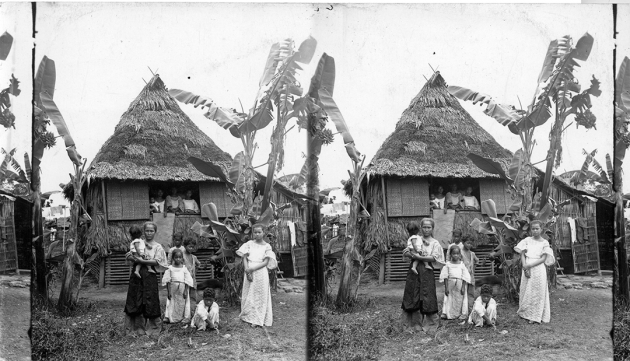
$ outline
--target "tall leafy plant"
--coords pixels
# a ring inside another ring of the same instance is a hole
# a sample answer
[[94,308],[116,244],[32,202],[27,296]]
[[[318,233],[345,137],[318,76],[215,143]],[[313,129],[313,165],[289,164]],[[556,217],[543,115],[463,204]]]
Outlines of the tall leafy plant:
[[[227,176],[220,165],[192,157],[188,159],[198,170],[207,175],[218,178],[226,184],[228,194],[234,204],[229,218],[223,223],[213,219],[213,228],[219,229],[221,248],[215,257],[223,262],[227,282],[235,292],[240,288],[241,277],[236,277],[235,273],[241,272],[240,259],[233,254],[243,237],[247,235],[253,223],[271,224],[280,212],[270,202],[271,190],[274,180],[274,176],[284,166],[284,144],[287,125],[291,119],[296,118],[304,111],[303,91],[296,77],[301,65],[310,63],[317,45],[316,40],[312,37],[302,42],[296,49],[294,41],[289,39],[272,45],[259,83],[259,90],[248,112],[219,107],[209,98],[178,89],[170,89],[168,93],[183,104],[192,104],[203,109],[205,117],[214,121],[242,142],[244,150],[235,156]],[[254,190],[258,180],[253,163],[255,152],[257,148],[256,137],[258,131],[269,126],[275,120],[271,138],[271,149],[266,163],[268,167],[267,176],[264,181],[264,190],[262,196],[257,200]]]
[[[83,267],[83,262],[75,249],[79,238],[79,218],[84,212],[83,202],[81,189],[86,180],[86,176],[84,171],[86,160],[81,158],[61,112],[53,99],[56,80],[56,69],[54,61],[44,56],[40,64],[35,78],[34,105],[35,124],[53,124],[56,128],[59,135],[63,140],[69,158],[74,166],[74,175],[70,174],[74,197],[71,206],[70,228],[68,234],[63,265],[61,290],[57,306],[62,311],[73,307],[75,301],[73,297],[75,284],[74,279],[74,267],[77,262]],[[44,142],[38,141],[34,143],[33,178],[37,178],[37,192],[39,192],[39,169],[45,146]],[[41,218],[41,211],[32,216]]]
[[[513,274],[517,280],[520,273],[520,263],[511,261],[511,251],[516,241],[526,236],[530,221],[536,219],[543,220],[546,238],[553,234],[549,230],[555,220],[553,214],[558,212],[564,204],[558,204],[547,195],[554,168],[560,164],[562,153],[562,136],[567,118],[572,116],[578,127],[581,125],[588,129],[595,127],[596,119],[591,110],[591,96],[600,96],[599,81],[593,76],[589,87],[583,91],[574,74],[579,61],[587,61],[595,39],[587,33],[574,44],[572,38],[568,35],[550,42],[537,83],[537,88],[528,109],[518,109],[511,105],[500,104],[490,96],[467,88],[456,86],[449,86],[448,91],[459,99],[485,105],[484,113],[510,129],[511,132],[519,136],[522,146],[513,156],[507,174],[501,164],[493,160],[472,153],[468,155],[475,165],[486,172],[499,175],[506,180],[514,202],[510,208],[512,216],[503,220],[491,220],[491,224],[479,221],[483,230],[497,234],[499,241],[495,256],[501,258],[501,266],[507,274]],[[531,158],[535,145],[534,130],[553,118],[553,122],[549,136],[550,146],[545,160],[547,164],[541,192],[534,192],[534,180],[538,177]],[[511,295],[518,291],[517,283],[506,281],[506,287]],[[550,277],[555,277],[555,271],[550,273]],[[504,233],[508,230],[509,237]]]
[[615,125],[614,142],[615,146],[614,163],[613,189],[615,193],[615,270],[617,283],[615,292],[618,299],[625,302],[630,301],[628,260],[626,251],[625,238],[625,227],[623,203],[623,189],[622,166],[628,146],[630,146],[630,62],[629,57],[624,57],[618,72],[615,85]]

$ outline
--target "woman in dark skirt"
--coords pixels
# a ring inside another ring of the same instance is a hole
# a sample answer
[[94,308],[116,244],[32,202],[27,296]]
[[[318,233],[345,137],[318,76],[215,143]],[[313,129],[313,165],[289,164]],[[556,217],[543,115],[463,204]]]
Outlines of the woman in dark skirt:
[[124,310],[125,314],[125,329],[126,333],[135,333],[139,335],[148,334],[157,334],[160,330],[159,324],[161,313],[158,286],[158,272],[162,272],[168,267],[166,254],[161,245],[154,240],[155,235],[157,232],[157,225],[151,221],[144,224],[144,231],[146,247],[145,252],[146,259],[135,256],[130,252],[126,254],[127,260],[143,265],[140,271],[141,279],[131,272],[129,283],[127,297]]
[[419,254],[408,249],[403,250],[403,256],[415,260],[423,261],[418,264],[417,270],[417,274],[411,270],[411,263],[407,275],[403,297],[401,321],[405,327],[426,332],[435,332],[439,324],[437,295],[433,269],[440,269],[444,264],[444,255],[443,250],[439,242],[432,237],[435,222],[430,218],[425,218],[421,221],[422,249]]

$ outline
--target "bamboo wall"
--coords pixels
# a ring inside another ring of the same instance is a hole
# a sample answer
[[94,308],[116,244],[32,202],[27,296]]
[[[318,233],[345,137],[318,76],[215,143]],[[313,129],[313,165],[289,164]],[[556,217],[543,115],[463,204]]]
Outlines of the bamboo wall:
[[0,272],[18,270],[17,244],[16,240],[14,218],[14,201],[4,196],[0,196]]

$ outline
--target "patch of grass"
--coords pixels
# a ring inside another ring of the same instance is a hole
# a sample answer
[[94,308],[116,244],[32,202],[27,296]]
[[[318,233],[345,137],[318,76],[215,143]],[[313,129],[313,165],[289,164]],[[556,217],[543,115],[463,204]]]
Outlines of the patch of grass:
[[332,361],[339,360],[349,361],[358,360],[379,360],[379,349],[383,339],[396,333],[395,325],[399,324],[397,319],[390,317],[374,317],[374,312],[366,312],[375,306],[372,299],[360,299],[355,302],[336,308],[333,296],[328,295],[314,302],[311,317],[309,321],[309,359],[316,360],[328,360]]
[[630,304],[626,304],[618,303],[615,308],[614,317],[614,336],[613,340],[614,348],[614,354],[615,360],[630,360]]
[[81,302],[71,311],[59,313],[50,300],[39,298],[34,298],[32,306],[32,360],[89,360],[102,359],[104,346],[110,341],[120,339],[122,334],[122,329],[120,320],[98,314],[98,309],[93,303]]

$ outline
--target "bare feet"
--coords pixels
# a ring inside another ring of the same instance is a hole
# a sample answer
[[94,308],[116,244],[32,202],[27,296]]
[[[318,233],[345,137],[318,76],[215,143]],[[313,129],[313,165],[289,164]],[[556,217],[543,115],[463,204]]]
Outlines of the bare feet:
[[418,272],[415,268],[411,268],[412,271],[416,274],[418,274]]
[[141,278],[141,276],[139,272],[137,271],[135,272],[134,273],[134,274],[137,278]]

